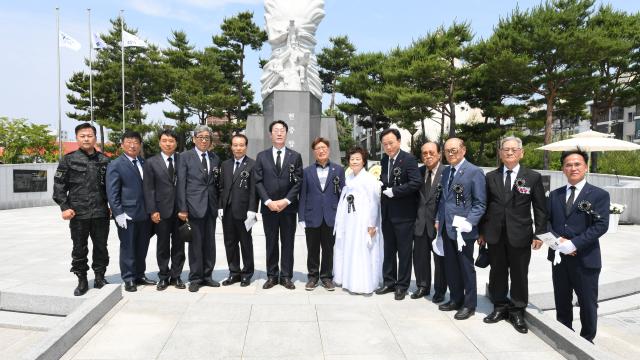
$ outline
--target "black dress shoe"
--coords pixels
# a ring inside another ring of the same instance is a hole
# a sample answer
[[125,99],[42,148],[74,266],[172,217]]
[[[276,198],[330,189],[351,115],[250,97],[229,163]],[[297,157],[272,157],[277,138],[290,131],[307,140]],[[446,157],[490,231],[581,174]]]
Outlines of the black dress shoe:
[[444,294],[435,293],[432,299],[432,302],[435,303],[439,303],[444,301]]
[[237,283],[241,281],[240,276],[231,276],[224,280],[223,279],[222,285],[224,286],[228,286]]
[[210,278],[206,279],[204,279],[202,283],[203,286],[216,287],[220,287],[220,283]]
[[287,289],[292,290],[296,289],[295,288],[295,286],[293,282],[289,279],[285,278],[286,279],[281,280],[280,284]]
[[483,322],[491,324],[492,323],[496,323],[500,321],[508,318],[508,314],[507,309],[503,308],[496,308],[498,307],[494,308],[493,312],[486,316],[483,320]]
[[528,328],[524,319],[524,315],[523,313],[518,311],[519,312],[511,312],[509,315],[509,321],[517,331],[523,334],[525,334],[528,332]]
[[125,281],[124,286],[125,291],[130,292],[135,292],[137,291],[137,287],[135,282],[133,281]]
[[168,279],[163,279],[159,281],[157,285],[157,289],[158,291],[162,291],[166,289],[169,285],[169,283]]
[[394,298],[399,301],[404,299],[406,294],[406,290],[402,289],[396,289],[395,291]]
[[242,287],[246,287],[250,285],[250,280],[252,279],[248,278],[243,278],[242,280],[241,278],[240,286]]
[[475,309],[467,308],[468,307],[463,307],[458,310],[454,316],[455,320],[463,320],[467,319],[473,315],[474,315],[475,311]]
[[157,283],[156,281],[149,279],[145,276],[142,277],[135,280],[136,285],[156,285]]
[[189,283],[188,290],[190,292],[198,292],[199,288],[200,290],[201,285],[199,282],[195,282],[193,281]]
[[88,282],[86,274],[81,274],[77,275],[78,279],[78,284],[76,288],[74,290],[74,296],[81,296],[85,294],[88,290]]
[[429,291],[424,287],[418,287],[417,291],[410,295],[411,299],[418,299],[423,297],[429,295]]
[[454,303],[456,302],[450,301],[449,302],[439,305],[438,309],[442,311],[452,311],[457,310],[461,308],[461,305]]
[[391,286],[383,286],[375,291],[375,292],[377,295],[381,295],[393,292],[395,291],[395,287]]
[[108,284],[108,282],[105,278],[103,273],[95,273],[94,284],[94,288],[99,289],[101,289],[104,285]]
[[277,282],[276,278],[268,278],[266,282],[263,285],[263,289],[268,289],[273,288],[276,284],[277,286],[278,280]]
[[172,280],[171,283],[175,288],[180,289],[185,289],[186,287],[183,281],[179,278]]

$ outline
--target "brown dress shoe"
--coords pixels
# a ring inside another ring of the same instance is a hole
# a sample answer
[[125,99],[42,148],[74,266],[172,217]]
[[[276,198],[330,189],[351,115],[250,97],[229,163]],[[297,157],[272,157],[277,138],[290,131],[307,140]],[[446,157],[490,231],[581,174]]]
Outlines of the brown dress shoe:
[[328,291],[333,291],[335,290],[335,286],[332,280],[330,279],[322,279],[322,286]]
[[282,280],[281,280],[280,284],[287,289],[291,290],[295,289],[295,286],[291,280],[292,279],[284,279]]
[[268,289],[273,288],[276,284],[277,286],[277,280],[274,278],[268,278],[266,282],[263,285],[263,289]]
[[317,280],[313,278],[311,279],[309,279],[305,286],[305,290],[310,291],[314,290],[317,285]]

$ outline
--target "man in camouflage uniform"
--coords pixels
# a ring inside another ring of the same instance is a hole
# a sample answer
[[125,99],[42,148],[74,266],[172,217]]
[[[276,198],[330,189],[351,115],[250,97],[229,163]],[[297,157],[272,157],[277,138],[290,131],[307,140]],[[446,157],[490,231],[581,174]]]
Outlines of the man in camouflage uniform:
[[88,292],[87,272],[89,268],[88,263],[88,239],[90,235],[93,243],[93,258],[92,267],[95,273],[94,288],[102,288],[107,282],[104,277],[109,260],[107,246],[110,212],[108,207],[105,184],[105,174],[109,158],[95,149],[96,139],[96,128],[88,123],[83,123],[74,128],[79,149],[64,156],[60,162],[55,175],[54,183],[53,200],[60,206],[63,220],[71,220],[69,225],[73,244],[71,270],[78,278],[78,285],[74,291],[74,296],[80,296]]

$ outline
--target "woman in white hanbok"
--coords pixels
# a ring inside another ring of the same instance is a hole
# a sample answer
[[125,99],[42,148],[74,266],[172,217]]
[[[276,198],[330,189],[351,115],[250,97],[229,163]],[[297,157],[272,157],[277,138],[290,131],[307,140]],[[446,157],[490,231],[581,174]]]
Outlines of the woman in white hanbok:
[[364,169],[367,159],[367,151],[359,147],[348,152],[349,167],[353,170],[346,178],[346,184],[342,191],[337,210],[334,230],[335,234],[334,259],[334,283],[353,293],[369,294],[379,287],[382,280],[383,242],[381,229],[380,200],[380,186],[377,179]]

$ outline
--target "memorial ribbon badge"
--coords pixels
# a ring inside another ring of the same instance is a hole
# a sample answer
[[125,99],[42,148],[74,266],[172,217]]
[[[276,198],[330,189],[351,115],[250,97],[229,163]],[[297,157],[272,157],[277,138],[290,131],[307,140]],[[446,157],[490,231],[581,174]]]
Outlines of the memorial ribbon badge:
[[441,183],[438,183],[435,189],[436,193],[436,203],[438,203],[440,199],[442,193],[443,187]]
[[517,178],[515,181],[515,183],[516,191],[521,194],[530,194],[531,188],[526,186],[526,180],[523,178]]
[[348,204],[348,213],[351,213],[351,211],[355,212],[354,197],[352,194],[350,194],[346,197]]
[[454,184],[452,188],[454,192],[456,195],[456,206],[460,206],[460,204],[462,201],[464,206],[463,196],[464,188],[462,184]]
[[212,170],[213,178],[214,178],[214,182],[218,183],[218,182],[220,175],[220,169],[218,167],[214,167]]
[[332,180],[334,187],[334,194],[339,194],[340,192],[339,183],[340,185],[340,180],[339,176],[334,176],[333,180]]
[[297,183],[298,180],[297,179],[294,175],[295,170],[295,166],[293,164],[289,164],[288,171],[289,169],[289,182],[292,182]]
[[402,173],[402,171],[400,167],[394,167],[392,173],[394,178],[393,181],[394,186],[399,186],[400,184],[400,177]]
[[245,170],[242,170],[240,174],[240,180],[239,187],[242,188],[247,189],[247,181],[249,177],[249,172]]
[[589,215],[593,216],[593,218],[598,219],[602,218],[601,217],[598,213],[593,210],[592,205],[589,201],[585,200],[583,200],[579,202],[577,206],[578,210],[584,212]]

